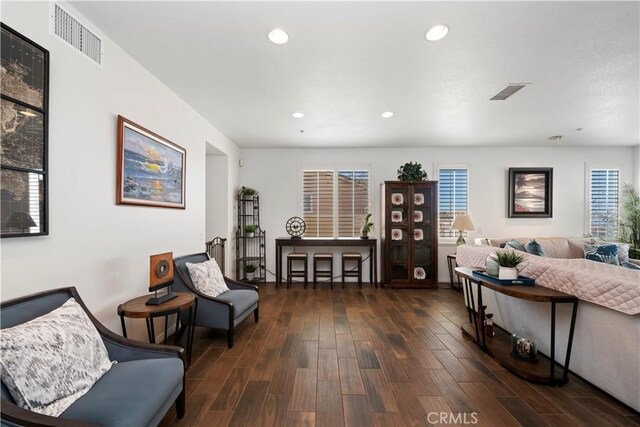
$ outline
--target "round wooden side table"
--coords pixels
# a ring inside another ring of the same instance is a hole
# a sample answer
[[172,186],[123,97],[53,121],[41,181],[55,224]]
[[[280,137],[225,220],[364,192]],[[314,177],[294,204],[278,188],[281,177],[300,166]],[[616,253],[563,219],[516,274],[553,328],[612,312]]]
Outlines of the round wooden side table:
[[191,360],[193,341],[195,321],[197,309],[197,298],[195,294],[187,292],[177,292],[177,297],[158,305],[145,305],[151,295],[141,296],[128,301],[118,306],[117,312],[120,317],[123,336],[127,338],[126,328],[124,318],[144,318],[146,322],[149,342],[155,344],[155,332],[153,319],[159,317],[165,317],[165,343],[167,336],[168,317],[173,314],[176,314],[176,330],[174,334],[174,343],[176,346],[184,330],[180,331],[180,313],[184,310],[189,310],[187,325],[182,326],[186,329],[187,335],[187,345],[188,363],[191,364]]

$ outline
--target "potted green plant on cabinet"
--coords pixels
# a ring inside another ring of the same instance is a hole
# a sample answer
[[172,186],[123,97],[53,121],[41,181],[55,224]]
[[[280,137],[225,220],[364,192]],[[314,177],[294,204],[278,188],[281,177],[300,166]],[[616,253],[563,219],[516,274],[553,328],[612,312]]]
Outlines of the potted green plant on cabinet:
[[428,178],[427,172],[422,169],[422,165],[416,162],[410,162],[401,166],[397,171],[397,176],[398,180],[408,182],[426,181]]

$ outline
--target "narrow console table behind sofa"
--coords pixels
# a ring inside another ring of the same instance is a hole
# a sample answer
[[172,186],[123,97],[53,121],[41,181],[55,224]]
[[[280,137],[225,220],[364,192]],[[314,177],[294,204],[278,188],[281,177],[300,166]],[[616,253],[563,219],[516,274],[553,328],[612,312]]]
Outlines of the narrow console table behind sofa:
[[283,238],[276,238],[276,286],[282,285],[282,248],[285,247],[319,247],[369,247],[369,274],[370,280],[377,288],[377,239],[345,238]]
[[[469,336],[485,351],[503,366],[522,378],[535,382],[559,386],[567,382],[572,344],[575,326],[578,302],[578,298],[574,296],[538,285],[527,286],[523,285],[508,285],[497,284],[473,274],[473,270],[466,267],[457,267],[454,272],[464,280],[466,304],[469,316],[469,322],[462,325],[462,331]],[[541,358],[535,363],[519,360],[510,355],[511,346],[510,335],[506,330],[495,328],[495,337],[487,337],[483,326],[482,311],[483,300],[482,291],[483,287],[514,298],[543,303],[551,303],[550,353],[549,358]],[[568,303],[573,305],[564,366],[559,365],[555,360],[556,310],[556,304]],[[474,296],[472,284],[477,284],[477,305]]]

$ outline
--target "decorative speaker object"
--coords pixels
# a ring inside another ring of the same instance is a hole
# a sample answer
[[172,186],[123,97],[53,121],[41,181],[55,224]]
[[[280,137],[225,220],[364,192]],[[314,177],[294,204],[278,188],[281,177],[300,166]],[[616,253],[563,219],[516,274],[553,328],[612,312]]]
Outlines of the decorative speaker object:
[[414,240],[419,241],[423,240],[424,238],[423,230],[421,229],[415,229],[414,232]]
[[414,205],[420,206],[418,205],[423,205],[425,201],[424,196],[424,194],[419,193],[415,193],[414,196]]
[[287,232],[291,237],[295,239],[297,238],[301,238],[302,234],[306,231],[306,223],[302,218],[298,217],[291,217],[286,223],[285,227]]
[[537,347],[524,328],[522,328],[511,335],[511,355],[516,358],[524,361],[537,362]]
[[402,222],[402,212],[398,210],[391,212],[391,221],[394,222]]
[[404,202],[404,198],[402,193],[393,193],[391,199],[391,203],[394,205],[402,205]]
[[397,241],[402,240],[402,231],[399,229],[392,229],[391,232],[391,239]]
[[[172,252],[170,252],[150,256],[150,272],[149,291],[154,293],[154,297],[150,298],[146,303],[148,305],[159,305],[178,296],[172,289],[174,272],[173,269],[173,256]],[[157,291],[165,288],[169,288],[166,294],[159,296],[157,295]]]
[[423,220],[423,212],[421,211],[415,211],[414,210],[413,215],[414,222],[422,222]]
[[415,267],[414,270],[414,278],[420,280],[424,280],[426,276],[425,270],[421,267]]

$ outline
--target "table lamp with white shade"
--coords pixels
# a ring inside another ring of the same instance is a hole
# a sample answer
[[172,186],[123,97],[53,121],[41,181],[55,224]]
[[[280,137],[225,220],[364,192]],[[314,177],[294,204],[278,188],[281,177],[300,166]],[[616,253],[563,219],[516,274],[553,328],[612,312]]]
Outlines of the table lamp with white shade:
[[457,216],[456,216],[454,221],[451,227],[451,230],[459,231],[459,236],[456,242],[456,246],[461,245],[466,243],[463,237],[463,231],[474,230],[474,226],[469,215],[467,214],[462,214]]

